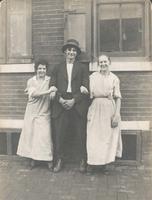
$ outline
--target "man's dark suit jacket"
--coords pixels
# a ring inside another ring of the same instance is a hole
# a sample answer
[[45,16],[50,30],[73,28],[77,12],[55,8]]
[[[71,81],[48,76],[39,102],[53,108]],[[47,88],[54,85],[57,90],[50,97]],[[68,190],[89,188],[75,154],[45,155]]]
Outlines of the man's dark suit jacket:
[[[87,88],[89,92],[89,70],[87,66],[83,64],[76,61],[75,61],[73,65],[72,76],[71,85],[73,98],[75,99],[75,104],[74,106],[76,110],[79,114],[81,116],[86,116],[89,104],[89,95],[81,94],[80,89],[81,86],[83,86]],[[56,86],[58,90],[56,96],[56,98],[53,103],[52,108],[52,116],[53,118],[57,118],[60,114],[60,113],[64,111],[64,109],[60,103],[59,102],[59,98],[66,93],[68,85],[68,78],[66,66],[66,62],[64,62],[56,66],[52,72],[50,86]]]

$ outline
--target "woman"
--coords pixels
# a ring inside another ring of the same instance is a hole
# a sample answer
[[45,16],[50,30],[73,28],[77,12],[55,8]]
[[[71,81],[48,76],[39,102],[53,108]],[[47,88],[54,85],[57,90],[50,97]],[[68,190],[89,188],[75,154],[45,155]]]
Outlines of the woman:
[[43,60],[39,60],[35,65],[35,67],[36,75],[29,79],[27,83],[26,93],[28,94],[28,102],[26,108],[24,119],[24,123],[22,131],[20,136],[17,153],[18,155],[29,158],[31,159],[30,166],[31,170],[36,165],[36,161],[47,161],[48,165],[48,169],[51,171],[53,166],[52,162],[53,158],[51,132],[50,109],[50,96],[58,89],[54,88],[56,87],[49,89],[50,78],[46,74],[48,66],[47,62]]
[[99,71],[94,73],[90,75],[90,95],[92,99],[92,102],[89,108],[88,112],[87,135],[87,153],[88,173],[91,173],[94,165],[99,166],[103,166],[103,169],[105,169],[106,164],[113,162],[115,159],[115,157],[121,157],[122,153],[122,147],[120,127],[120,113],[121,99],[121,95],[119,87],[119,80],[117,76],[112,73],[109,69],[111,62],[109,57],[105,55],[101,55],[98,60]]

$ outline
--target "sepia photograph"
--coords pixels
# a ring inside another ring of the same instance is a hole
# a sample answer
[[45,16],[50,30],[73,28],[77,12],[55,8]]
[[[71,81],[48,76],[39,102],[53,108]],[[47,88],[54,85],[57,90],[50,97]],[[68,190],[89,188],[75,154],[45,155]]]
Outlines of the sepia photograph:
[[152,200],[152,67],[152,0],[0,0],[0,200]]

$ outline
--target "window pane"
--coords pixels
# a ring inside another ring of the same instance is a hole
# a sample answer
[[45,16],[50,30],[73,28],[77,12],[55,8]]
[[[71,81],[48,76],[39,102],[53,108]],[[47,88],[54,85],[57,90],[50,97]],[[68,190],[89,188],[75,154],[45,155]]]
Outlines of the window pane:
[[99,45],[98,49],[100,53],[102,51],[107,52],[141,52],[143,48],[142,49],[143,27],[143,5],[139,3],[130,3],[126,4],[116,4],[106,5],[100,4],[98,8],[98,40],[97,44],[99,44]]
[[135,19],[131,18],[133,19],[123,19],[122,24],[122,41],[123,51],[140,51],[142,48],[142,32],[140,31],[141,29],[140,30],[141,24],[141,19],[137,19],[133,18]]
[[100,5],[99,7],[98,14],[99,20],[106,20],[115,19],[119,19],[120,17],[120,10],[119,6],[120,8],[119,4],[114,5],[110,4],[112,5]]
[[119,47],[120,29],[120,20],[119,22],[120,16],[120,9],[119,5],[101,5],[99,8],[98,12],[99,24],[99,38],[100,42],[99,45],[100,45],[99,49],[100,53],[102,51],[119,51]]
[[11,0],[8,5],[9,5],[8,14],[8,34],[9,38],[8,39],[8,53],[9,57],[14,57],[14,56],[18,57],[25,56],[27,55],[26,44],[26,0],[21,0],[23,1],[17,0]]
[[121,9],[122,13],[122,50],[125,51],[140,51],[142,48],[142,14],[142,5],[138,4],[124,4],[126,5],[122,5]]
[[26,56],[26,51],[27,53],[26,46],[26,28],[25,23],[26,25],[26,20],[24,16],[20,15],[20,18],[19,15],[13,15],[11,16],[10,21],[10,45],[8,51],[9,49],[9,55],[12,56]]
[[27,63],[31,62],[31,22],[32,24],[31,17],[31,0],[7,0],[9,1],[4,1],[0,2],[0,46],[1,44],[0,53],[0,63]]
[[142,18],[143,14],[143,9],[142,4],[138,4],[134,3],[135,4],[125,4],[121,6],[121,14],[122,18]]
[[6,53],[5,44],[5,34],[6,36],[5,31],[5,17],[6,7],[6,3],[3,2],[5,1],[1,2],[0,3],[0,63],[4,63],[5,61],[5,51]]
[[105,52],[110,51],[110,52],[115,51],[119,51],[119,20],[101,20],[100,23],[100,52],[105,51]]
[[[74,38],[78,40],[80,44],[81,49],[84,51],[86,51],[86,46],[85,35],[86,31],[85,26],[86,28],[85,19],[85,15],[83,14],[70,14],[68,17],[68,38]],[[79,30],[80,30],[82,31],[77,31],[79,26]]]

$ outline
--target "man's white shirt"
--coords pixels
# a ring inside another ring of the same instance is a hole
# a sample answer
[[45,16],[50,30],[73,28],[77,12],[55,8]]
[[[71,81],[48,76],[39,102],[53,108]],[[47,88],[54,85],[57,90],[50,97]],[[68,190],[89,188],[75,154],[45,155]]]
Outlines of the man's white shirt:
[[67,67],[68,83],[67,92],[72,92],[71,83],[72,75],[73,63],[67,63],[66,67]]

